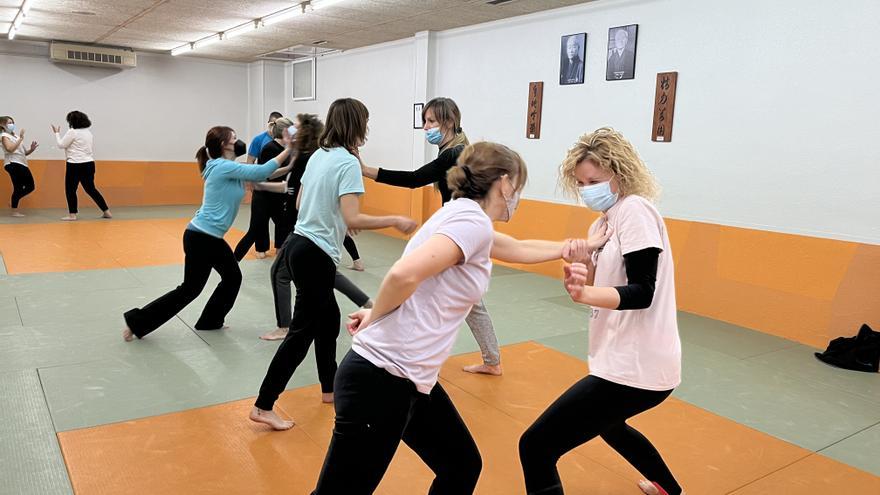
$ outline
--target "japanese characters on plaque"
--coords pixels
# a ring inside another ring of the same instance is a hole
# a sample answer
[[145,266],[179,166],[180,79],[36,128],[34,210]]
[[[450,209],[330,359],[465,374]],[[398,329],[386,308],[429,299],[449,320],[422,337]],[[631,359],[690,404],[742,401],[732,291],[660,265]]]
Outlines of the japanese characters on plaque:
[[678,72],[657,73],[652,135],[652,141],[659,142],[671,142],[677,80]]
[[526,137],[529,139],[540,139],[543,90],[543,82],[529,82],[529,88],[527,122],[527,128]]

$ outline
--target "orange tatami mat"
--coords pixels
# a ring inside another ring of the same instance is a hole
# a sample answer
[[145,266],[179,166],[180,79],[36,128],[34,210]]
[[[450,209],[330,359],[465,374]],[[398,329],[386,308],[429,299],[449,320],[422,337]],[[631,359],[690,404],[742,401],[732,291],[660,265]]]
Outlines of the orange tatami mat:
[[[76,494],[165,494],[196,493],[307,494],[314,487],[331,433],[333,407],[321,404],[319,387],[313,386],[286,392],[278,402],[279,412],[294,419],[298,425],[288,432],[273,432],[246,419],[252,399],[121,423],[59,433],[59,440]],[[833,461],[672,398],[631,422],[654,442],[688,493],[704,495],[733,493],[764,494],[880,493],[880,478]],[[517,450],[518,437],[551,401],[587,371],[582,361],[531,342],[504,347],[505,373],[503,377],[475,376],[460,371],[461,365],[479,358],[477,354],[453,357],[442,372],[442,382],[473,433],[485,463],[476,493],[488,495],[525,493]],[[598,438],[562,458],[559,465],[567,493],[638,495],[638,474]],[[393,495],[425,494],[433,475],[408,448],[402,445],[377,493]]]
[[[47,224],[0,224],[0,251],[9,274],[39,273],[101,269],[109,269],[182,263],[184,258],[182,243],[182,235],[189,219],[174,219],[128,220],[62,222]],[[232,228],[225,239],[233,245],[243,236],[242,232]]]

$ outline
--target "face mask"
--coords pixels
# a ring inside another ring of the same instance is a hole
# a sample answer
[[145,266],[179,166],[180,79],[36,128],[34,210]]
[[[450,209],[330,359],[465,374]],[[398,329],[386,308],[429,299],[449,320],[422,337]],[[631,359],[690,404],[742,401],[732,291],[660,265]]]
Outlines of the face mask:
[[517,208],[520,198],[520,191],[517,191],[511,198],[506,200],[507,216],[502,221],[509,222],[513,214]]
[[6,125],[6,126],[9,132],[12,133],[16,128],[15,124],[14,123],[10,123]]
[[234,149],[235,154],[236,158],[245,155],[247,150],[247,146],[245,142],[239,139],[235,142]]
[[435,127],[426,130],[426,139],[430,144],[435,145],[439,145],[442,141],[443,135],[439,127]]
[[297,132],[297,128],[295,126],[291,126],[287,128],[288,136],[289,134],[290,139],[293,139]]
[[612,207],[618,199],[618,194],[611,191],[610,180],[604,182],[589,186],[578,187],[580,195],[585,205],[594,211],[603,212]]

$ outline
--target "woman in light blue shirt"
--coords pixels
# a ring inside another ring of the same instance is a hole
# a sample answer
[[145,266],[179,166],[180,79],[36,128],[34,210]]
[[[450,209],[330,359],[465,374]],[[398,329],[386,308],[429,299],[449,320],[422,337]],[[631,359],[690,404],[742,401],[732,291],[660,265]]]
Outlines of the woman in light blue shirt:
[[251,420],[267,424],[277,430],[290,429],[294,422],[282,419],[273,410],[274,404],[314,341],[317,368],[322,390],[322,401],[333,402],[333,384],[337,368],[336,357],[336,342],[340,329],[340,311],[334,295],[334,284],[344,237],[348,229],[377,229],[392,227],[406,234],[415,230],[416,224],[412,219],[400,216],[371,216],[360,212],[358,199],[364,190],[357,150],[366,142],[368,109],[358,100],[345,98],[336,101],[329,107],[325,127],[319,140],[319,148],[311,157],[302,177],[297,199],[298,216],[294,231],[285,244],[285,256],[296,291],[293,313],[289,331],[269,366],[250,416]]
[[135,337],[142,338],[169,320],[196,298],[203,291],[212,268],[220,274],[222,280],[211,296],[195,326],[198,331],[222,329],[225,317],[231,309],[239,291],[242,275],[232,250],[223,238],[234,220],[245,192],[244,181],[264,181],[278,169],[278,164],[286,161],[289,154],[289,146],[273,160],[259,166],[240,164],[233,160],[245,154],[245,143],[237,138],[234,130],[228,127],[213,127],[207,134],[205,143],[196,154],[204,184],[203,202],[183,234],[183,244],[185,256],[184,280],[181,285],[142,308],[135,308],[123,314],[127,325],[123,333],[124,340],[131,341]]

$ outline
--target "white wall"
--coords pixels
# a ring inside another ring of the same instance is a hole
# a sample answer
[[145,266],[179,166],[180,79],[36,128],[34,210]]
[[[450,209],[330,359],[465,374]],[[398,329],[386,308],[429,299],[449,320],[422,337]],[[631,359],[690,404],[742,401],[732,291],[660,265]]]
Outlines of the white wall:
[[55,147],[49,127],[52,122],[66,129],[65,115],[72,110],[82,110],[92,119],[96,160],[192,161],[198,147],[202,145],[207,130],[214,125],[228,125],[241,132],[248,126],[248,81],[246,64],[138,53],[138,65],[136,69],[119,70],[50,63],[46,44],[0,44],[0,77],[4,90],[0,114],[13,116],[18,126],[27,130],[26,140],[38,140],[41,146],[31,159],[64,159],[64,153]]
[[[497,140],[520,150],[530,167],[530,183],[525,197],[553,201],[566,201],[555,192],[556,167],[577,135],[607,124],[619,129],[633,142],[665,188],[660,209],[669,217],[880,244],[880,150],[880,99],[876,94],[880,63],[875,49],[880,3],[872,0],[848,0],[845,7],[838,2],[791,0],[706,1],[702,0],[603,0],[597,3],[437,34],[436,94],[454,98],[463,110],[463,126],[471,138]],[[605,58],[608,27],[639,23],[636,80],[605,82]],[[656,72],[680,72],[672,143],[651,143],[650,138]],[[558,86],[560,35],[588,32],[586,79],[585,85]],[[544,81],[542,140],[525,140],[526,95],[529,81]]]
[[413,141],[412,116],[414,77],[414,51],[412,39],[319,57],[316,66],[316,101],[292,101],[291,74],[288,69],[286,92],[288,104],[284,114],[292,116],[298,113],[314,113],[324,120],[330,104],[337,98],[352,97],[362,101],[367,107],[370,113],[368,142],[362,151],[362,156],[368,164],[394,169],[411,170],[413,165],[412,155]]

